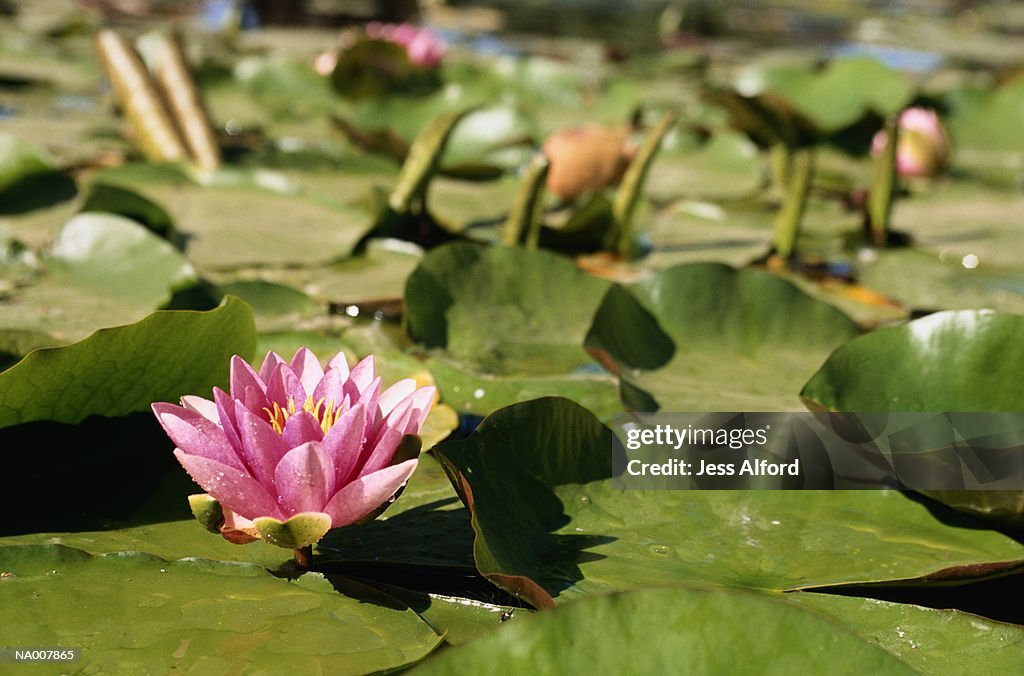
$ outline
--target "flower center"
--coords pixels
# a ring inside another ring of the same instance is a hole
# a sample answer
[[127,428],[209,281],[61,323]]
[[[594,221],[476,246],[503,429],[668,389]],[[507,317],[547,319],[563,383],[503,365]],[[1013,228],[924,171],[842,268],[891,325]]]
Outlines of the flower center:
[[[309,396],[300,409],[309,412],[316,419],[325,435],[339,419],[342,408],[341,404],[335,408],[333,401],[327,401],[325,397],[314,403],[313,397]],[[286,421],[297,412],[294,398],[289,397],[286,407],[282,408],[277,402],[273,402],[273,408],[263,408],[269,418],[270,423],[275,431],[282,435]]]

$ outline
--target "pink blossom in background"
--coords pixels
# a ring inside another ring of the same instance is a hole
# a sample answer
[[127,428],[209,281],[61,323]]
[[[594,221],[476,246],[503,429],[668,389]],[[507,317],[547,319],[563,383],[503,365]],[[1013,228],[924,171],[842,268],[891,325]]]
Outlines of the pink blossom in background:
[[411,63],[416,66],[430,68],[438,66],[444,57],[447,48],[445,43],[438,35],[428,28],[420,28],[408,23],[396,24],[386,24],[378,22],[369,22],[365,29],[367,36],[373,39],[390,41],[401,46],[405,49]]
[[[912,107],[903,111],[899,120],[899,132],[897,146],[897,171],[903,177],[935,177],[944,170],[948,162],[951,150],[949,140],[940,119],[934,110],[920,107]],[[873,139],[871,151],[873,156],[878,157],[884,152],[887,136],[884,130],[877,132]]]

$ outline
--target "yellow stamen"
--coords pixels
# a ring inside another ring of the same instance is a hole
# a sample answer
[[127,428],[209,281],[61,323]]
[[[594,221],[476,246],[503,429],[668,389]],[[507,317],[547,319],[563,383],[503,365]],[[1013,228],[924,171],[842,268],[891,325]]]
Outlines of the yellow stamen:
[[[309,412],[316,419],[325,435],[339,419],[342,411],[342,406],[335,407],[333,401],[328,401],[323,397],[318,401],[314,402],[313,397],[309,396],[300,409]],[[296,406],[293,398],[289,397],[286,407],[282,408],[276,401],[272,405],[272,409],[264,407],[270,423],[277,433],[282,434],[286,421],[297,412]]]

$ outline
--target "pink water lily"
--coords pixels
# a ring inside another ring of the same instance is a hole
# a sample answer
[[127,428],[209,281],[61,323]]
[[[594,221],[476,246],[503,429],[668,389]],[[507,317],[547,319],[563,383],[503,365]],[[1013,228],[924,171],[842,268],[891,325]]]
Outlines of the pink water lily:
[[[920,107],[909,107],[902,112],[899,119],[899,132],[897,137],[896,166],[898,173],[905,177],[935,177],[944,171],[949,161],[951,152],[950,142],[938,114],[934,110]],[[871,154],[876,157],[883,154],[887,140],[887,133],[883,130],[876,133],[872,140]]]
[[228,539],[241,543],[261,537],[276,544],[297,549],[317,542],[329,528],[349,525],[376,514],[403,487],[417,466],[416,458],[408,459],[399,450],[406,435],[417,435],[433,403],[435,387],[417,388],[414,379],[401,380],[382,392],[372,355],[350,369],[343,353],[330,359],[326,371],[311,351],[302,347],[289,362],[269,351],[258,373],[237,355],[231,360],[230,393],[214,387],[212,401],[194,396],[182,397],[181,406],[159,402],[151,406],[161,425],[177,446],[174,454],[193,479],[216,501],[223,512],[219,530]]
[[437,67],[444,58],[447,48],[445,42],[434,32],[428,28],[421,28],[408,23],[396,24],[388,24],[374,21],[367,24],[365,28],[367,36],[373,39],[384,40],[395,43],[404,48],[412,64],[419,67],[430,68]]

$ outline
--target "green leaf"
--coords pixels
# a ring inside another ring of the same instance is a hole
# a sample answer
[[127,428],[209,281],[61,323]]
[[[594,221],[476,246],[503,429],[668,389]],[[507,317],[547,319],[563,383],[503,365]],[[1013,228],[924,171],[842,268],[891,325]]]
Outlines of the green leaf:
[[589,412],[566,400],[544,399],[509,406],[493,414],[466,440],[446,442],[433,449],[472,513],[475,535],[474,554],[478,569],[494,583],[540,607],[587,594],[665,584],[675,580],[771,590],[788,590],[859,582],[912,579],[940,571],[985,562],[1016,562],[1024,557],[1021,545],[1000,534],[948,525],[933,518],[924,507],[894,491],[657,491],[621,490],[612,486],[612,433]]
[[496,166],[502,169],[512,169],[520,165],[522,160],[530,156],[534,151],[531,140],[534,135],[534,126],[531,120],[518,109],[507,106],[489,106],[474,110],[460,120],[453,130],[447,142],[441,161],[443,167],[476,166]]
[[[569,260],[545,251],[529,251],[515,247],[488,248],[464,243],[441,246],[427,254],[407,281],[405,299],[405,329],[411,339],[440,352],[427,366],[437,370],[443,399],[463,410],[481,414],[510,402],[544,394],[583,395],[606,411],[610,378],[603,376],[581,345],[594,310],[609,283],[580,272]],[[559,301],[553,294],[571,298],[572,302]]]
[[81,212],[104,212],[117,214],[134,220],[161,237],[173,242],[180,236],[175,232],[172,220],[165,210],[156,203],[133,191],[113,185],[98,182],[93,184],[81,208]]
[[[547,373],[557,369],[571,369],[590,362],[582,347],[582,340],[593,312],[609,283],[586,275],[565,258],[543,251],[529,251],[512,247],[490,248],[463,243],[442,246],[427,254],[408,279],[405,294],[407,335],[430,348],[445,348],[448,354],[490,373],[507,374],[516,372]],[[572,298],[572,303],[558,302],[553,293]]]
[[146,409],[153,401],[175,401],[185,393],[208,393],[211,387],[226,384],[230,357],[235,353],[247,358],[255,349],[255,335],[251,310],[242,302],[229,296],[219,308],[208,312],[174,311],[156,312],[136,324],[101,330],[81,341],[64,347],[37,350],[0,375],[0,427],[37,420],[49,420],[71,423],[80,422],[90,415],[117,416]]
[[5,608],[26,621],[4,626],[3,640],[10,645],[53,645],[82,647],[82,660],[74,667],[98,672],[125,671],[140,673],[247,671],[253,669],[315,673],[359,674],[401,667],[423,659],[442,639],[410,609],[375,604],[372,598],[351,598],[338,593],[327,578],[309,572],[294,582],[273,577],[259,566],[194,559],[169,562],[147,554],[128,552],[97,556],[57,545],[0,548],[0,569],[11,575],[4,579]]
[[372,226],[373,216],[368,210],[349,205],[324,194],[296,191],[283,174],[257,169],[249,175],[223,170],[214,175],[214,185],[200,186],[174,175],[155,175],[145,165],[128,167],[103,175],[106,182],[130,189],[150,200],[164,205],[174,222],[179,233],[186,238],[189,259],[201,270],[234,269],[244,265],[265,266],[269,264],[304,265],[323,264],[348,255],[365,232]]
[[680,195],[695,199],[734,199],[756,194],[764,182],[765,170],[758,158],[756,146],[746,137],[735,132],[721,131],[712,136],[705,144],[686,152],[665,147],[659,156],[656,170],[650,173],[645,189],[653,198],[663,201],[678,199]]
[[626,290],[618,286],[609,290],[596,314],[586,342],[588,349],[619,368],[625,404],[644,411],[654,404],[665,410],[686,411],[730,410],[764,411],[800,409],[795,393],[815,367],[833,349],[858,333],[856,323],[833,306],[810,297],[790,282],[771,274],[750,269],[738,270],[715,262],[679,265],[653,275]]
[[[801,395],[810,407],[839,411],[949,412],[990,411],[1018,412],[1024,410],[1024,391],[1020,386],[1020,374],[1024,368],[1024,317],[986,310],[964,310],[937,313],[899,326],[881,329],[861,337],[836,350],[804,387]],[[935,497],[952,506],[986,516],[1014,520],[1024,519],[1024,492],[1018,491],[928,492]]]
[[120,215],[103,213],[83,213],[74,217],[60,229],[50,250],[50,268],[70,284],[88,288],[98,294],[125,298],[133,303],[154,308],[166,301],[173,289],[195,279],[195,272],[190,263],[170,244],[134,221]]
[[1015,78],[998,87],[970,85],[959,87],[946,95],[950,106],[949,125],[957,145],[961,145],[994,151],[1016,150],[1019,158],[1020,148],[1024,147],[1024,135],[1018,123],[1021,109],[1024,104],[1024,80]]
[[677,669],[697,673],[826,673],[835,671],[838,664],[848,673],[907,674],[915,673],[907,664],[827,618],[792,605],[775,596],[738,591],[675,588],[642,590],[589,599],[534,615],[466,645],[431,658],[416,670],[415,674],[457,674],[492,671],[496,665],[508,673],[555,674],[574,673],[615,673],[652,674]]
[[838,411],[920,411],[943,412],[983,411],[1024,411],[1024,390],[1020,386],[1019,376],[1024,369],[1024,317],[986,310],[964,310],[935,313],[900,326],[884,328],[858,338],[836,350],[804,387],[801,396],[815,405]]
[[833,622],[862,636],[870,644],[875,645],[894,655],[921,673],[957,675],[967,673],[1018,673],[1024,670],[1024,653],[1019,649],[1024,640],[1024,628],[949,609],[935,609],[906,604],[891,603],[874,599],[811,593],[790,594],[785,598],[794,605],[828,615]]
[[914,90],[903,75],[873,58],[837,58],[821,71],[806,67],[761,65],[749,68],[738,77],[737,88],[745,97],[758,96],[781,100],[825,134],[830,134],[850,126],[862,119],[870,111],[884,117],[898,111],[909,102]]
[[324,307],[316,303],[310,296],[288,285],[259,279],[242,279],[217,285],[217,294],[237,296],[250,305],[256,318],[257,328],[261,333],[274,330],[287,330],[306,320],[324,314]]
[[604,420],[622,411],[618,388],[611,377],[595,368],[592,372],[584,370],[566,374],[534,375],[496,375],[475,371],[473,367],[439,356],[433,356],[426,363],[447,403],[461,413],[484,415],[516,401],[524,401],[553,394],[569,398],[584,406]]
[[0,215],[17,214],[65,201],[75,196],[77,189],[74,181],[70,176],[53,168],[41,151],[9,134],[0,134]]

